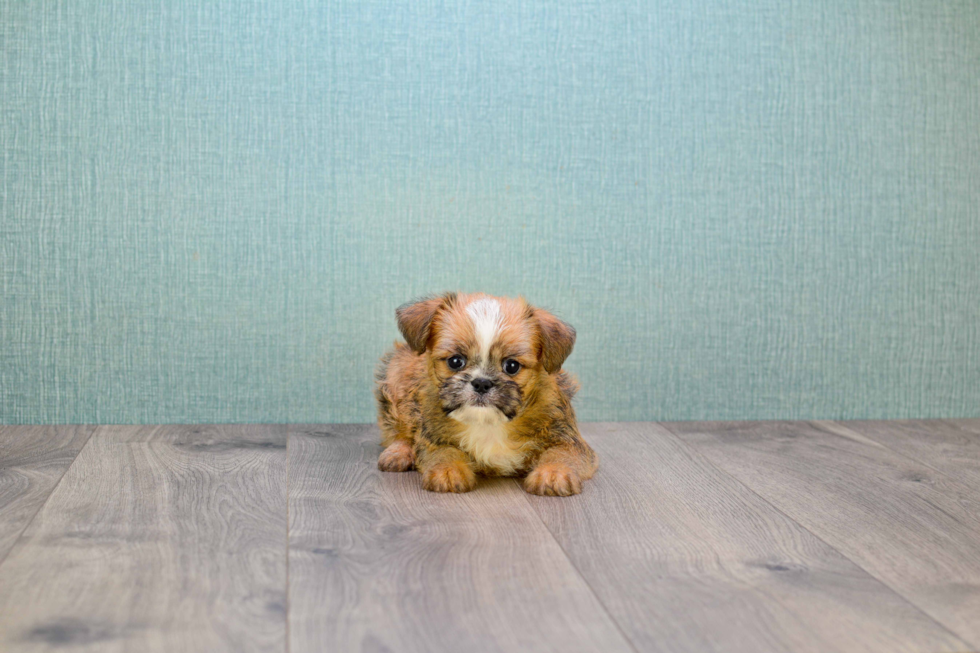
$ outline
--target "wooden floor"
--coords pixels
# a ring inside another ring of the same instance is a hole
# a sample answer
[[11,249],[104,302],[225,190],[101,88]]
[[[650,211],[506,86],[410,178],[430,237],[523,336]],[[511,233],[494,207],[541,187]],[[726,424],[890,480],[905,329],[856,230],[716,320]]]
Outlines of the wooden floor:
[[580,496],[565,499],[528,496],[514,479],[485,480],[466,496],[423,492],[417,473],[387,474],[377,471],[378,434],[375,426],[272,426],[0,427],[0,651],[234,651],[340,652],[345,651],[726,651],[926,651],[940,653],[980,651],[980,420],[885,422],[629,423],[584,425],[583,432],[600,455],[601,469]]

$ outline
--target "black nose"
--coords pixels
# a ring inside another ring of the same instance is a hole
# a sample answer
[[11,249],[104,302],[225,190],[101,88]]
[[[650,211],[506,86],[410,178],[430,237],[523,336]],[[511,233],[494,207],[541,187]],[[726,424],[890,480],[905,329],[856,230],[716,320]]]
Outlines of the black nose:
[[494,386],[494,382],[487,378],[476,378],[471,381],[472,385],[478,394],[484,394],[490,390]]

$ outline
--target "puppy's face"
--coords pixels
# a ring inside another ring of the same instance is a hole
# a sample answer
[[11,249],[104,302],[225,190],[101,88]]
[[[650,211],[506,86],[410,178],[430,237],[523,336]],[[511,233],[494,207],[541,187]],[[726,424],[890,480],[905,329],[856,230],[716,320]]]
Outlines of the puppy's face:
[[398,311],[399,325],[410,346],[429,357],[430,376],[443,410],[449,417],[464,423],[499,423],[516,418],[534,396],[537,388],[550,374],[557,372],[572,349],[575,337],[574,329],[545,311],[531,307],[522,299],[499,298],[481,294],[465,295],[450,294],[403,306]]

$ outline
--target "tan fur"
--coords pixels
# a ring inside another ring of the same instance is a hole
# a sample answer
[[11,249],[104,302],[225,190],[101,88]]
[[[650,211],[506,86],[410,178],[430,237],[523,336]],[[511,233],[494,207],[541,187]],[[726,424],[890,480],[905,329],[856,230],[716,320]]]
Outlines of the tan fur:
[[[435,491],[463,492],[475,487],[475,473],[486,475],[526,475],[525,488],[530,493],[563,496],[580,492],[583,483],[598,469],[595,454],[579,434],[571,401],[578,385],[560,366],[574,346],[575,330],[545,311],[531,307],[523,300],[450,293],[438,298],[428,298],[398,308],[399,328],[421,351],[400,343],[382,358],[378,371],[376,392],[384,451],[378,461],[384,471],[404,471],[414,466],[422,475],[424,488]],[[499,405],[488,407],[446,405],[469,391],[466,380],[485,373],[497,381]],[[457,372],[450,369],[446,361],[456,353],[467,356],[467,367]],[[512,377],[502,372],[503,362],[511,357],[521,363],[521,370]]]
[[412,447],[412,443],[404,439],[397,439],[388,445],[379,457],[378,466],[382,471],[399,472],[411,470],[414,465],[414,452]]

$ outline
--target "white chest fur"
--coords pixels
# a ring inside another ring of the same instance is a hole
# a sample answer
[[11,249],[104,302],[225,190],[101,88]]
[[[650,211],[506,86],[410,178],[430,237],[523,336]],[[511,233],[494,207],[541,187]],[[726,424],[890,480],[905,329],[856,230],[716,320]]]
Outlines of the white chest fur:
[[460,438],[460,448],[470,454],[479,465],[493,470],[500,475],[513,475],[523,466],[525,454],[521,446],[509,437],[506,418],[495,408],[465,407],[452,412],[449,416],[465,425],[465,429]]

